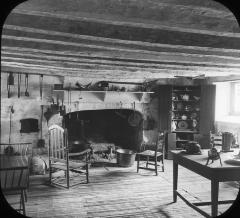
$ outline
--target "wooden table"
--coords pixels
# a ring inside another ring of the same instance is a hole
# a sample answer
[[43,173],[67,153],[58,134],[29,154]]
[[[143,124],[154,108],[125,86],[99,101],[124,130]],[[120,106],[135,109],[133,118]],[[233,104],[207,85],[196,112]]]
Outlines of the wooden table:
[[[211,205],[211,209],[212,217],[217,216],[218,210],[218,204],[231,203],[235,200],[218,201],[219,186],[219,182],[232,181],[240,181],[240,165],[231,165],[226,163],[225,160],[229,159],[233,155],[239,153],[239,150],[235,150],[232,152],[221,153],[222,166],[220,165],[220,161],[216,160],[208,165],[206,164],[208,157],[207,153],[209,149],[202,149],[202,155],[188,155],[185,151],[173,150],[171,152],[173,156],[173,201],[176,202],[178,196],[186,203],[194,209],[203,215],[207,217],[211,217],[210,215],[200,209],[198,206]],[[211,202],[205,202],[191,203],[179,193],[177,189],[178,181],[178,164],[210,180],[211,180]]]

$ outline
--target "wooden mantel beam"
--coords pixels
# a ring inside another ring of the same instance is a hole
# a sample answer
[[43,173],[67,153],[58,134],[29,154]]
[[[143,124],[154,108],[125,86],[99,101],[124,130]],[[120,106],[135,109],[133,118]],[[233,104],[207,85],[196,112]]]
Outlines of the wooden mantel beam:
[[212,77],[210,77],[206,80],[210,83],[220,82],[224,82],[239,81],[240,83],[240,72],[239,75],[222,76]]

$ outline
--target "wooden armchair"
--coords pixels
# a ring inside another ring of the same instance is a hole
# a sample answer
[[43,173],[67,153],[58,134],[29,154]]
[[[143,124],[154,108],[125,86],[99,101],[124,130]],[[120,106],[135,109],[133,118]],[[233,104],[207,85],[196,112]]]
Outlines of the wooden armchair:
[[[155,171],[156,175],[158,175],[158,166],[161,166],[162,168],[163,173],[164,171],[164,165],[165,145],[166,137],[167,133],[165,132],[160,132],[157,137],[156,141],[153,143],[149,144],[143,143],[141,146],[141,152],[137,153],[137,172],[139,172],[139,169],[142,169]],[[140,166],[140,161],[143,159],[145,159],[146,164],[145,168],[144,166]],[[149,165],[155,166],[153,167],[149,167]]]
[[[57,125],[53,125],[49,127],[49,153],[48,151],[49,159],[49,176],[50,184],[56,185],[67,188],[77,185],[82,183],[82,181],[79,182],[79,180],[75,181],[75,176],[69,175],[75,173],[80,176],[80,174],[84,174],[86,177],[86,183],[90,182],[89,181],[89,175],[88,168],[89,162],[89,157],[91,150],[87,149],[81,152],[75,153],[69,153],[67,129],[63,129],[63,128]],[[73,157],[77,157],[78,156],[79,158],[83,157],[83,159],[73,160],[69,158]],[[55,176],[60,173],[64,171],[64,175],[61,175]]]

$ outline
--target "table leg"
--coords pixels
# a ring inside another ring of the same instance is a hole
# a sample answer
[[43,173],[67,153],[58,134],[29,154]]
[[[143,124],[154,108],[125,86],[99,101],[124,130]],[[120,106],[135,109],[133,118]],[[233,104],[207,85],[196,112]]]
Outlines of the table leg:
[[218,200],[219,186],[219,182],[213,179],[211,181],[211,193],[212,209],[211,207],[212,211],[212,217],[216,217],[218,212]]
[[177,200],[177,195],[176,191],[177,191],[178,175],[178,165],[174,160],[173,162],[173,202],[176,202]]

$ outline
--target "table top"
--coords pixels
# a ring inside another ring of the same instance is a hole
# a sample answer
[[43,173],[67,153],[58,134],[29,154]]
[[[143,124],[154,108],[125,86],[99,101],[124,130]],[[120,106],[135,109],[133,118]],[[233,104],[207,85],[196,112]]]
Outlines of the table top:
[[0,155],[0,169],[5,169],[3,170],[11,169],[16,168],[14,169],[21,168],[28,168],[28,157],[26,156],[7,155]]
[[173,162],[174,164],[178,164],[202,176],[211,180],[222,181],[239,181],[240,179],[240,164],[236,165],[228,163],[228,160],[232,158],[234,155],[238,155],[239,153],[239,149],[234,149],[234,152],[228,152],[220,153],[220,154],[222,165],[220,164],[220,160],[218,159],[213,162],[210,159],[208,165],[206,165],[208,158],[208,153],[209,149],[200,149],[202,150],[202,154],[198,155],[193,155],[187,154],[185,150],[173,150],[171,151],[173,155]]
[[[219,160],[214,160],[213,164],[211,160],[209,160],[209,165],[208,163],[207,167],[212,168],[240,168],[240,157],[239,159],[239,163],[235,162],[235,165],[231,160],[235,157],[237,157],[240,151],[239,149],[233,149],[233,152],[221,152],[220,154],[222,165],[222,167]],[[187,154],[185,150],[172,150],[171,152],[179,157],[181,157],[188,160],[202,165],[206,165],[208,158],[208,153],[209,149],[201,149],[202,153],[203,154]]]

